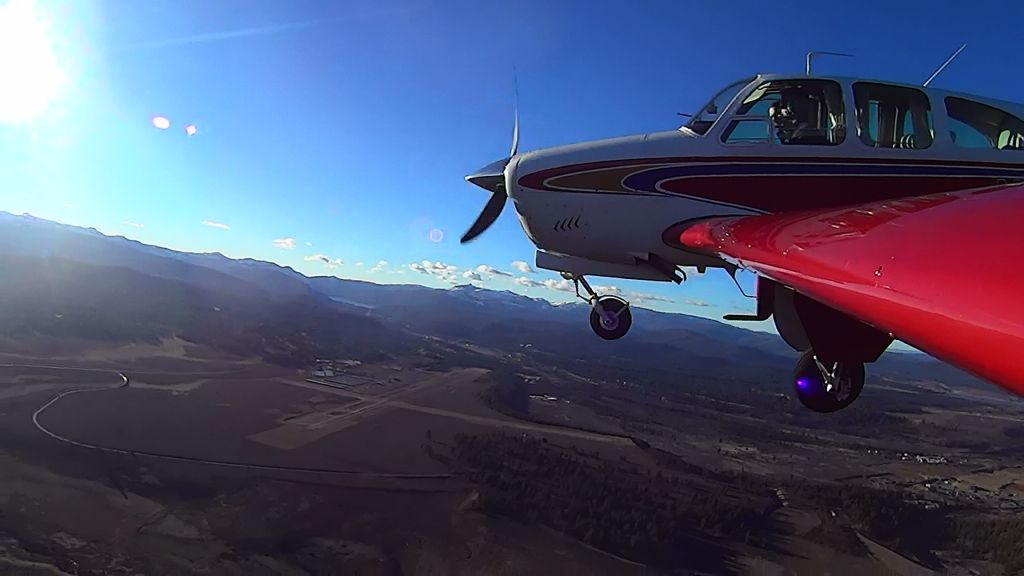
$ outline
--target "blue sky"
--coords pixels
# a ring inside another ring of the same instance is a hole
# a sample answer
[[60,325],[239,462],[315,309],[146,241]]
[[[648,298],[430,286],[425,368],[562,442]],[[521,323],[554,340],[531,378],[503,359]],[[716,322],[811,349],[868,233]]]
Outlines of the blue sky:
[[[834,3],[810,2],[719,2],[381,1],[328,2],[257,0],[109,2],[0,0],[0,64],[26,79],[12,95],[0,96],[0,209],[85,226],[172,248],[270,260],[313,274],[443,286],[453,271],[458,278],[482,265],[513,275],[481,274],[485,285],[563,301],[570,295],[544,287],[522,288],[513,279],[556,280],[554,274],[515,271],[513,261],[533,262],[533,251],[509,205],[500,221],[474,243],[461,247],[457,241],[487,200],[486,193],[463,181],[463,175],[506,154],[511,138],[513,67],[518,70],[523,150],[604,137],[672,128],[726,83],[756,72],[801,72],[806,50],[850,51],[856,58],[818,60],[817,71],[921,82],[954,48],[967,41],[968,49],[934,85],[1017,101],[1024,92],[1015,52],[1024,4],[1007,2]],[[719,271],[678,286],[602,279],[593,282],[674,301],[647,301],[651,307],[713,317],[752,306]],[[154,115],[170,119],[170,129],[155,129]],[[432,229],[444,233],[440,243],[430,239]],[[190,123],[199,131],[192,137],[184,132]]]

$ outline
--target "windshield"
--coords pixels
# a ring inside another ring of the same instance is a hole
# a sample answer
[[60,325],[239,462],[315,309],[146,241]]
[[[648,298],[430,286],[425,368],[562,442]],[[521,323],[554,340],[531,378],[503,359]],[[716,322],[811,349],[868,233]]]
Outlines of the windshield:
[[751,77],[731,84],[724,88],[687,123],[686,127],[695,132],[702,135],[711,127],[720,114],[724,113],[726,108],[739,91],[751,82],[755,78]]

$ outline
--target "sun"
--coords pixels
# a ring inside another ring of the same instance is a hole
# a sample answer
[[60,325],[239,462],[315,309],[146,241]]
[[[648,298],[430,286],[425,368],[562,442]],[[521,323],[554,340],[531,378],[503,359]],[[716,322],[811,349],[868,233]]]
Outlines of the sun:
[[5,3],[0,0],[0,101],[0,123],[20,123],[29,122],[43,115],[57,98],[67,83],[67,77],[54,51],[54,43],[46,22],[37,10],[34,0],[11,0]]

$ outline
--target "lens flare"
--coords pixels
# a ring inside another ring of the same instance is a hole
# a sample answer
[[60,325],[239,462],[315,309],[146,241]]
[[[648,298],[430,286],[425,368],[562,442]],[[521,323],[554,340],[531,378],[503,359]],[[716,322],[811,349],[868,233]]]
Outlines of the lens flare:
[[156,116],[152,118],[152,125],[156,128],[162,130],[168,130],[171,126],[171,122],[168,118],[161,116]]
[[444,239],[444,234],[442,230],[435,228],[429,231],[429,236],[430,241],[435,243],[439,243]]
[[19,123],[32,121],[44,114],[63,91],[69,82],[55,49],[55,38],[46,19],[32,0],[13,0],[0,6],[0,75],[3,87],[0,91],[0,123]]

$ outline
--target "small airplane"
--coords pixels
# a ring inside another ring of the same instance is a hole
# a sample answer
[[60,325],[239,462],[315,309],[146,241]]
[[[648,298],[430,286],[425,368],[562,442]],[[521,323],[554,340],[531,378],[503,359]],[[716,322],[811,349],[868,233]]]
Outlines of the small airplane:
[[730,321],[763,321],[773,317],[778,334],[801,355],[792,378],[796,396],[811,411],[834,412],[852,404],[865,384],[865,364],[876,361],[895,338],[1023,395],[1024,391],[1024,318],[1018,294],[1024,286],[1024,269],[1015,265],[1024,247],[1024,105],[930,88],[922,86],[856,78],[811,75],[809,54],[807,75],[756,75],[725,86],[683,126],[673,130],[588,142],[520,153],[518,112],[510,154],[465,178],[493,194],[462,240],[463,244],[482,234],[498,217],[510,197],[526,234],[537,247],[536,264],[574,281],[577,295],[591,304],[590,324],[596,335],[612,341],[625,335],[633,322],[628,302],[618,296],[596,294],[584,277],[588,275],[680,283],[687,277],[681,267],[724,269],[734,277],[739,268],[757,273],[757,314],[724,316]]

